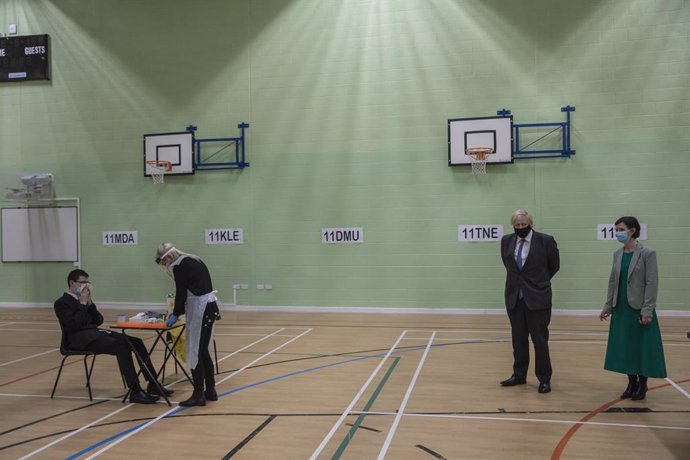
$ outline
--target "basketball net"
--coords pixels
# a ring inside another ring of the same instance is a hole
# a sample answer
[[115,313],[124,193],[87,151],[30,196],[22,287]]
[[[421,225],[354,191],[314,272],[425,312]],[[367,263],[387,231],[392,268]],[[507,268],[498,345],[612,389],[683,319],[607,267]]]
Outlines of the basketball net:
[[472,171],[473,175],[485,175],[486,173],[487,155],[493,152],[493,149],[489,148],[467,148],[466,153],[471,157]]
[[150,168],[150,175],[152,179],[153,184],[163,184],[164,180],[165,172],[168,172],[172,170],[172,164],[167,161],[158,161],[154,160],[152,161],[147,161],[147,163]]

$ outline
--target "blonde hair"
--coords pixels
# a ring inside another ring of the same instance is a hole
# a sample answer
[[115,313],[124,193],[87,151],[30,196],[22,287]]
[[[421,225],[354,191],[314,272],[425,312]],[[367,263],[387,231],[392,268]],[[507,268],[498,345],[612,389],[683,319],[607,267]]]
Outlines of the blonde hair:
[[528,220],[531,227],[532,225],[533,227],[534,223],[533,217],[527,210],[523,209],[517,209],[511,216],[510,221],[511,225],[515,225],[517,218],[521,216],[525,216]]

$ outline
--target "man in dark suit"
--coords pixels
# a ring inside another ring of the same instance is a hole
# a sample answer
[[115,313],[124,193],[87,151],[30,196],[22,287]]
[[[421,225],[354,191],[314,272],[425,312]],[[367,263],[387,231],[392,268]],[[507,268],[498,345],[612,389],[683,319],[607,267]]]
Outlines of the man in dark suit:
[[[76,269],[68,274],[68,291],[54,303],[54,310],[66,336],[67,345],[70,349],[90,351],[100,354],[116,355],[120,370],[130,390],[130,402],[134,403],[149,404],[154,403],[159,399],[158,395],[159,391],[153,382],[155,377],[150,376],[147,372],[142,372],[149,383],[146,393],[141,388],[134,365],[132,357],[132,349],[123,334],[114,331],[98,328],[104,321],[103,317],[91,299],[91,285],[89,281],[89,276],[84,270]],[[135,337],[129,337],[129,341],[143,359],[146,366],[152,373],[154,368],[152,364],[147,350],[142,340]],[[167,395],[172,394],[171,390],[163,389]]]
[[512,386],[526,383],[526,377],[529,364],[529,337],[531,337],[535,351],[535,373],[539,381],[538,393],[547,393],[551,391],[551,380],[552,372],[548,344],[549,332],[548,328],[551,317],[552,300],[551,279],[559,270],[559,253],[556,241],[552,236],[534,231],[532,216],[526,211],[521,209],[514,212],[510,219],[515,233],[503,237],[501,243],[501,257],[507,273],[505,287],[505,303],[511,326],[514,362],[512,377],[500,382],[502,386]]

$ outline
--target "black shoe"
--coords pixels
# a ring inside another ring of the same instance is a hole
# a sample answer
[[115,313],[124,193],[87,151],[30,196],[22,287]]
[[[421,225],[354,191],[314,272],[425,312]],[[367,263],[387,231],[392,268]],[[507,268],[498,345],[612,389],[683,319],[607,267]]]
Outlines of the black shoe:
[[549,382],[540,382],[538,389],[538,393],[543,394],[551,392],[551,387]]
[[213,387],[212,389],[206,389],[204,393],[205,399],[208,401],[216,401],[218,400],[218,396],[216,391]]
[[522,377],[518,377],[514,375],[511,376],[511,377],[505,380],[500,382],[501,387],[502,386],[512,386],[524,384],[526,383],[526,378]]
[[647,378],[640,376],[638,385],[635,392],[633,394],[631,399],[634,401],[642,400],[645,399],[647,390],[648,390],[647,383]]
[[636,393],[638,385],[637,375],[628,375],[629,383],[625,390],[620,396],[621,399],[625,399],[630,398]]
[[203,394],[198,394],[194,393],[190,398],[186,400],[179,403],[179,406],[185,407],[198,406],[205,406],[206,404],[206,400]]
[[129,399],[131,403],[148,404],[152,404],[158,401],[159,397],[154,395],[149,395],[139,388],[139,389],[135,390],[130,393]]
[[160,386],[164,394],[161,394],[161,393],[157,386],[154,384],[149,383],[146,391],[149,395],[170,396],[174,393],[174,390],[170,390],[166,388],[161,384],[159,383]]

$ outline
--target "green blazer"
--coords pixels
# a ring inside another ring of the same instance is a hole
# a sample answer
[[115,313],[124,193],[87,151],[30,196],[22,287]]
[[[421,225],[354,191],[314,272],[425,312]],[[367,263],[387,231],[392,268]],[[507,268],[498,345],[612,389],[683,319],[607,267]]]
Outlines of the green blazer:
[[[640,310],[642,315],[650,317],[656,306],[658,287],[658,273],[656,253],[653,249],[646,248],[638,241],[634,250],[627,277],[627,295],[630,306],[635,309]],[[617,301],[620,278],[621,263],[624,250],[620,248],[613,254],[613,264],[609,280],[607,299],[603,311],[609,313],[617,305]]]

